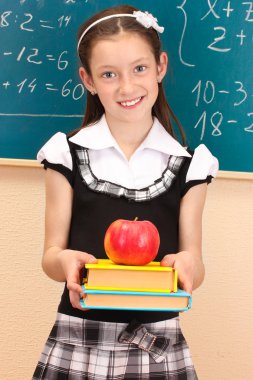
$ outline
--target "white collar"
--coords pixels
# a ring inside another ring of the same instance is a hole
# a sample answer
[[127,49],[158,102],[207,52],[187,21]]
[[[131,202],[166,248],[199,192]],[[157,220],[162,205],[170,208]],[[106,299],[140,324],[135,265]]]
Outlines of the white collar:
[[152,127],[148,135],[139,148],[147,148],[156,150],[169,155],[192,157],[183,146],[167,132],[157,118],[154,118],[154,122]]
[[105,149],[111,147],[115,147],[117,144],[111,133],[106,120],[105,115],[103,115],[99,121],[89,126],[83,128],[77,133],[72,137],[69,140],[74,143],[83,147],[96,150]]
[[[98,150],[105,149],[110,147],[114,147],[119,150],[118,144],[112,135],[106,121],[105,115],[104,114],[96,124],[83,128],[77,133],[72,137],[68,140],[80,146],[90,149]],[[154,118],[154,122],[152,127],[147,137],[138,148],[137,150],[139,150],[147,148],[159,151],[168,155],[181,156],[191,157],[191,156],[182,145],[173,138],[165,129],[158,120],[157,118]]]

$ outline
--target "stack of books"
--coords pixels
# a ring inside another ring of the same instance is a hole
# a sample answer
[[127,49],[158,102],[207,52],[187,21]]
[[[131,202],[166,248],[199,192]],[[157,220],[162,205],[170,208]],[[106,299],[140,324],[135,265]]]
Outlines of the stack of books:
[[191,295],[178,288],[178,280],[177,271],[170,267],[162,267],[159,262],[152,262],[144,266],[134,266],[118,265],[107,259],[101,259],[95,264],[86,264],[87,275],[82,284],[85,295],[84,299],[79,300],[83,308],[96,309],[113,309],[167,311],[185,311],[191,308],[191,304],[192,300]]

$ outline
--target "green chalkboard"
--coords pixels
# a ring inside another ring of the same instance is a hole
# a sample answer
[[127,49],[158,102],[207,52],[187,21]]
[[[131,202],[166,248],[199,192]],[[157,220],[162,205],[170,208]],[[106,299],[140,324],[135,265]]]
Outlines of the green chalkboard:
[[[158,18],[159,24],[165,26],[165,31],[161,37],[164,49],[169,53],[170,69],[164,83],[169,102],[184,127],[192,149],[204,142],[219,160],[221,170],[253,172],[253,9],[252,2],[217,0],[134,0],[126,3],[148,11]],[[57,131],[68,132],[78,127],[82,120],[85,103],[85,90],[78,77],[78,61],[76,53],[76,33],[79,25],[88,17],[99,10],[118,4],[124,4],[126,1],[100,0],[1,0],[0,9],[0,157],[5,158],[35,159],[36,153],[45,141]]]

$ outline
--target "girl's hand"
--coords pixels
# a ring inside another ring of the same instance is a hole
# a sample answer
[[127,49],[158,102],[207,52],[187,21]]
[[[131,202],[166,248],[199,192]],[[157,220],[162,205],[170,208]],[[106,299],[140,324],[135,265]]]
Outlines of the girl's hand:
[[59,252],[59,261],[66,277],[67,287],[69,291],[69,295],[70,301],[72,306],[81,310],[85,310],[80,305],[80,297],[86,297],[81,286],[80,283],[81,282],[80,273],[85,265],[85,264],[90,263],[96,263],[97,259],[94,256],[84,252],[66,249]]
[[188,251],[182,251],[176,254],[169,254],[165,256],[162,260],[160,264],[162,266],[168,266],[173,268],[178,271],[178,275],[179,287],[184,290],[191,295],[193,288],[194,277],[195,271],[195,267],[196,265],[194,256]]

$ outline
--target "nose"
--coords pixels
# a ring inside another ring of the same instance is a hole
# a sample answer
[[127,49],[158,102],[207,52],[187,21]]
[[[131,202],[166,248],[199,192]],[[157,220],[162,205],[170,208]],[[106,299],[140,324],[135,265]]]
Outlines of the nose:
[[134,82],[132,77],[130,76],[132,75],[125,74],[120,77],[119,88],[120,95],[124,96],[133,94],[134,89]]

